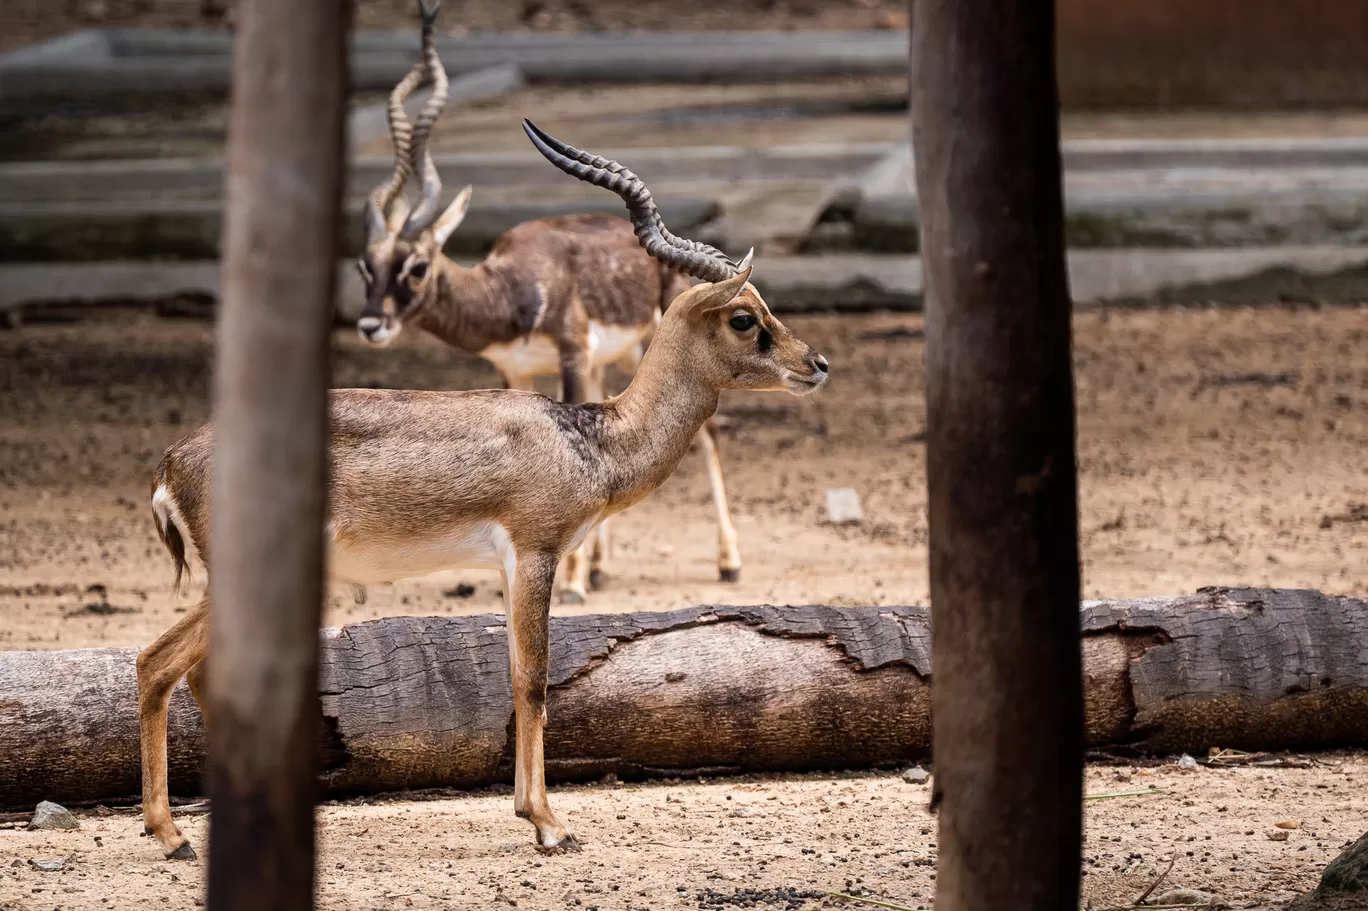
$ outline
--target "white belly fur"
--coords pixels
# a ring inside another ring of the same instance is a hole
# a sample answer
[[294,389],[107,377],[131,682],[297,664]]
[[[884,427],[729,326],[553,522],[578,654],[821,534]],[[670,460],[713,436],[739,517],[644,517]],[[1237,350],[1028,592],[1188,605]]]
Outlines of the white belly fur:
[[368,542],[357,545],[339,545],[330,533],[329,574],[333,580],[366,586],[388,583],[447,570],[470,569],[502,569],[511,549],[510,538],[499,523],[484,521],[449,530],[444,534],[421,540],[396,544],[385,542]]
[[[560,368],[559,353],[551,337],[543,333],[535,333],[513,342],[490,345],[479,353],[488,360],[506,377],[527,377],[559,374]],[[590,321],[589,350],[591,365],[595,367],[615,363],[650,332],[653,326],[633,326],[611,325]]]

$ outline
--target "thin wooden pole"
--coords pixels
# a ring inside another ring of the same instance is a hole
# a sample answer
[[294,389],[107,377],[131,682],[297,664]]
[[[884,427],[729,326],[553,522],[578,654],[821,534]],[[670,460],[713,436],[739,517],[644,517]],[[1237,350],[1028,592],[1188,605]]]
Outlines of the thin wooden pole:
[[351,6],[344,0],[287,3],[276,0],[244,0],[239,6],[228,151],[222,309],[218,328],[214,393],[215,434],[211,576],[212,615],[208,666],[211,817],[208,893],[210,911],[263,911],[312,908],[314,891],[315,742],[320,713],[317,694],[317,648],[323,580],[329,340],[339,233],[347,85],[345,44]]
[[929,519],[933,647],[933,758],[940,822],[936,911],[1052,911],[1078,907],[1083,734],[1073,388],[1070,354],[1070,299],[1065,268],[1052,0],[914,0],[911,46],[914,144],[926,283]]

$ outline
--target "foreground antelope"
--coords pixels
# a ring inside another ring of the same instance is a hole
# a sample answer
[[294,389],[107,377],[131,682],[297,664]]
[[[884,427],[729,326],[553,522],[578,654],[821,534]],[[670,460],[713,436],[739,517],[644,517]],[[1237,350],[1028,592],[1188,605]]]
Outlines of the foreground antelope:
[[[738,266],[712,247],[676,237],[666,230],[643,183],[620,165],[567,146],[524,121],[525,131],[545,157],[565,172],[622,196],[644,247],[658,262],[705,281],[673,299],[625,392],[601,403],[569,404],[521,390],[434,392],[345,389],[331,392],[328,564],[332,580],[360,585],[386,583],[443,570],[484,567],[502,572],[516,725],[514,812],[532,822],[542,849],[579,850],[548,804],[544,780],[543,733],[549,655],[548,618],[554,578],[560,558],[580,544],[596,524],[640,501],[669,477],[727,388],[811,393],[827,381],[828,362],[775,319],[749,280],[749,256]],[[209,603],[207,593],[189,613],[138,657],[144,822],[170,858],[193,859],[194,851],[171,819],[166,778],[166,713],[171,689],[184,674],[201,708]],[[209,492],[213,429],[207,424],[170,447],[152,479],[152,506],[160,536],[176,565],[178,584],[191,554],[204,555],[210,527]]]
[[[472,189],[467,185],[439,216],[442,187],[427,141],[447,97],[447,77],[432,37],[436,6],[423,7],[422,61],[391,92],[388,109],[395,164],[392,176],[373,191],[367,205],[367,248],[357,265],[366,286],[366,302],[356,324],[361,338],[375,345],[388,345],[406,324],[421,328],[454,347],[480,355],[497,367],[507,388],[532,390],[536,376],[559,375],[563,400],[573,403],[603,400],[605,368],[612,363],[631,373],[665,306],[690,285],[687,278],[671,265],[656,262],[641,249],[629,223],[608,215],[577,215],[526,222],[504,233],[482,264],[465,269],[442,254],[442,247],[466,215]],[[737,581],[741,567],[737,536],[729,512],[718,448],[718,426],[710,417],[697,437],[707,462],[718,528],[718,565],[721,581]],[[584,546],[568,554],[563,601],[582,604],[589,588],[600,588],[608,549],[607,524],[600,524]],[[403,103],[422,81],[425,70],[434,90],[413,126],[407,120]],[[412,211],[402,191],[413,171],[421,175],[422,199]]]

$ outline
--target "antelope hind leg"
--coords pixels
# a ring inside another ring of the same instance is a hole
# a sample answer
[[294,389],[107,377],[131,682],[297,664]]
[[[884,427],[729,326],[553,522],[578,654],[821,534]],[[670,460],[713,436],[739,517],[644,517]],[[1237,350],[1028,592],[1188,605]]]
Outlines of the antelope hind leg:
[[174,822],[170,810],[167,776],[167,712],[170,696],[176,683],[205,659],[207,643],[209,599],[207,593],[190,612],[137,657],[144,831],[156,837],[168,859],[195,860],[197,854]]
[[731,519],[720,458],[719,441],[720,432],[715,418],[709,418],[699,432],[698,437],[707,466],[714,504],[718,529],[718,557],[719,577],[722,582],[737,582],[742,568],[736,532]]

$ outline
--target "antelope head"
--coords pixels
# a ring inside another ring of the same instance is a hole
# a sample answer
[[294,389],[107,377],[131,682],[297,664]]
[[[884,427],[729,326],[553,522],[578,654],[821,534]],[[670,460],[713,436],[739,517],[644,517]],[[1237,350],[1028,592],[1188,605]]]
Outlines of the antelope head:
[[[366,248],[356,265],[365,285],[366,301],[356,324],[363,340],[383,346],[398,336],[404,318],[420,310],[436,296],[438,261],[445,242],[466,215],[472,188],[467,185],[444,211],[439,212],[442,184],[429,147],[430,134],[446,103],[449,80],[436,48],[434,26],[440,1],[419,0],[422,25],[422,60],[395,86],[388,99],[388,122],[396,161],[391,176],[371,193],[366,206]],[[404,108],[405,100],[426,79],[433,89],[415,124],[410,124]],[[416,170],[421,183],[421,198],[411,207],[404,187]]]
[[670,304],[652,342],[651,349],[677,348],[677,361],[714,390],[788,391],[803,396],[821,387],[828,378],[829,365],[826,358],[798,338],[774,316],[750,280],[753,249],[737,263],[710,245],[676,236],[666,228],[644,182],[621,164],[566,145],[524,119],[524,130],[536,148],[556,167],[583,181],[611,190],[625,201],[638,239],[649,254],[661,263],[704,282],[680,294]]

